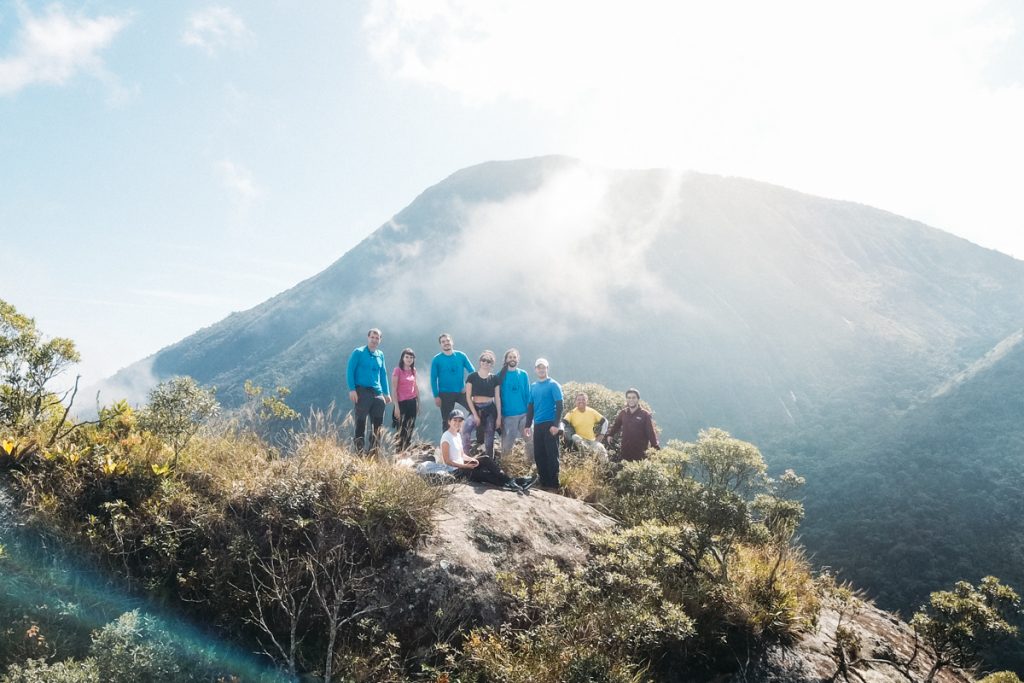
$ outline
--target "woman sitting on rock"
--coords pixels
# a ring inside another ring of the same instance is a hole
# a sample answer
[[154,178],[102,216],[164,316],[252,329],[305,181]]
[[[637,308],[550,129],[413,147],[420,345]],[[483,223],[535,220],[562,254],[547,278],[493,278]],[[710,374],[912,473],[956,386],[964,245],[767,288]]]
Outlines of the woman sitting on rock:
[[440,444],[442,463],[448,467],[450,472],[458,478],[465,478],[471,481],[489,483],[507,490],[523,493],[534,483],[534,479],[514,479],[503,472],[492,458],[485,456],[475,458],[464,454],[462,438],[460,433],[466,417],[461,409],[455,408],[448,415],[449,426],[442,436]]

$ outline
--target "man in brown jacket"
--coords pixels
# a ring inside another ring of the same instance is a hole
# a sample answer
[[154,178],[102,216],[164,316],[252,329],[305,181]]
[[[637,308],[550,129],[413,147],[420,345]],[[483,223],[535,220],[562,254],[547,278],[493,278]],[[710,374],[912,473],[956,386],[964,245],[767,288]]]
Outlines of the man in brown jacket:
[[660,449],[658,438],[650,413],[639,406],[640,395],[637,389],[631,388],[625,392],[626,402],[626,408],[620,411],[608,432],[609,441],[621,433],[620,460],[639,460],[644,459],[648,448]]

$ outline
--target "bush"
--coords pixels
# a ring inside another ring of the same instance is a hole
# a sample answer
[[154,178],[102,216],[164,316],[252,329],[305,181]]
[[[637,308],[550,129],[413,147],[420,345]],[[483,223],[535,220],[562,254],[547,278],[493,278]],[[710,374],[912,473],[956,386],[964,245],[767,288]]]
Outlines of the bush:
[[29,659],[23,664],[14,664],[9,667],[5,675],[0,679],[0,683],[107,683],[107,679],[102,679],[94,659],[89,658],[81,661],[70,659],[62,662],[50,663],[40,659]]
[[124,614],[113,622],[103,627],[95,636],[91,650],[93,661],[100,680],[106,683],[152,683],[200,681],[216,681],[217,674],[212,653],[207,649],[189,643],[171,631],[159,620],[136,610]]
[[73,659],[52,663],[39,659],[30,659],[22,664],[10,666],[6,675],[1,679],[2,683],[167,683],[238,681],[237,673],[244,673],[247,680],[283,683],[283,678],[273,671],[265,672],[247,665],[243,658],[233,657],[226,666],[220,661],[223,657],[215,648],[207,644],[208,638],[188,637],[182,627],[172,628],[168,623],[134,609],[94,632],[89,657],[79,661]]
[[612,494],[610,483],[611,474],[618,465],[601,462],[592,454],[566,449],[563,453],[560,465],[560,484],[565,495],[603,508]]
[[783,642],[793,642],[798,635],[814,627],[820,607],[820,600],[810,565],[803,553],[794,551],[781,558],[771,549],[741,546],[732,575],[733,589],[729,594],[729,601],[722,605],[727,620],[744,632],[759,638]]
[[[219,627],[226,636],[260,650],[291,671],[330,671],[336,649],[353,626],[348,622],[360,601],[369,594],[375,569],[412,546],[433,527],[433,512],[444,489],[429,486],[413,473],[351,455],[330,431],[299,434],[290,443],[291,456],[286,458],[247,432],[198,433],[187,445],[175,469],[160,466],[168,452],[139,430],[132,410],[116,405],[105,422],[80,431],[51,455],[31,458],[14,484],[30,534],[88,551],[84,554],[109,572],[104,594],[138,590],[182,609],[189,617]],[[5,653],[8,662],[57,652],[22,649]],[[27,573],[14,580],[34,580]]]
[[488,680],[557,682],[566,681],[639,681],[648,662],[678,648],[692,633],[692,622],[671,598],[665,584],[643,572],[660,575],[662,562],[671,562],[670,554],[662,553],[653,542],[634,542],[643,532],[632,534],[634,543],[612,534],[605,537],[593,564],[570,573],[550,563],[543,564],[531,577],[503,576],[499,578],[510,599],[510,621],[499,628],[484,628],[473,631],[465,642],[463,658],[458,663],[458,671]]
[[988,675],[978,681],[978,683],[1021,683],[1021,679],[1012,671],[1000,671]]
[[989,576],[983,578],[977,587],[965,581],[958,581],[951,591],[938,591],[931,594],[928,604],[921,607],[911,620],[911,624],[929,649],[934,653],[935,661],[925,680],[931,681],[940,670],[951,665],[966,668],[976,664],[984,648],[1016,636],[1019,629],[1008,621],[1020,612],[1020,599],[1018,594],[995,577]]

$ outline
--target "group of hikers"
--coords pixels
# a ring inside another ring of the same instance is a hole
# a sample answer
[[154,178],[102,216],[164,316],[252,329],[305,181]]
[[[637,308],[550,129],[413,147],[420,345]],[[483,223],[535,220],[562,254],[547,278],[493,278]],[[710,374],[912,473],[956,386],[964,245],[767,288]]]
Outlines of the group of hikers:
[[[442,428],[438,464],[457,477],[493,484],[514,491],[525,491],[539,479],[539,487],[550,491],[559,488],[560,439],[605,461],[609,457],[605,443],[619,437],[618,458],[625,460],[644,459],[648,448],[660,448],[651,413],[641,408],[639,391],[632,387],[625,392],[626,405],[611,423],[588,404],[588,394],[580,391],[574,398],[575,407],[565,412],[561,385],[549,376],[549,361],[539,357],[534,364],[536,380],[531,382],[528,373],[519,367],[520,355],[514,347],[505,352],[502,368],[496,372],[496,356],[490,349],[481,352],[476,369],[465,353],[455,350],[452,335],[443,332],[438,339],[440,350],[431,360],[430,385],[435,405],[439,409]],[[347,365],[347,384],[354,409],[356,451],[374,452],[379,445],[386,405],[393,404],[393,425],[397,432],[397,451],[402,452],[411,446],[420,404],[415,351],[405,347],[389,379],[381,346],[382,332],[375,327],[367,333],[367,344],[353,349]],[[537,468],[537,478],[513,478],[501,471],[499,457],[510,452],[518,439],[523,438]],[[495,453],[495,439],[500,436],[500,448]],[[368,420],[371,427],[369,436],[365,433]]]

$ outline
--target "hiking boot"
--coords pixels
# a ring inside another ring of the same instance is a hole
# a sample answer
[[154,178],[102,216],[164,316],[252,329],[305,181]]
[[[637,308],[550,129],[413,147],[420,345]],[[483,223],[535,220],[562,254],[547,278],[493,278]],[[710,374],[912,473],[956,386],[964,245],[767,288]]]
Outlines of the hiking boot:
[[510,480],[503,484],[501,488],[508,491],[512,491],[518,493],[524,493],[523,489],[513,480]]
[[531,477],[520,477],[515,480],[516,482],[524,491],[529,489],[537,482],[537,476]]

